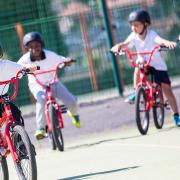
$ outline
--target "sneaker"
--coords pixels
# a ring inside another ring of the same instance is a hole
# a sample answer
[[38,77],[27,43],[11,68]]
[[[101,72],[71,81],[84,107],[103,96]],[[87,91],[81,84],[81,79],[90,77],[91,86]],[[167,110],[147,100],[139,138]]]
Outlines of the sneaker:
[[46,133],[45,129],[41,128],[43,129],[40,129],[36,130],[35,135],[36,139],[39,140],[40,140],[46,137]]
[[135,93],[134,91],[131,95],[130,94],[126,100],[125,98],[125,102],[132,104],[136,103],[135,102]]
[[180,116],[176,115],[174,116],[174,120],[177,126],[180,127]]
[[71,117],[72,121],[73,124],[78,128],[80,128],[81,124],[80,126],[80,120],[79,115],[71,115],[73,114],[69,111],[67,111],[69,116]]

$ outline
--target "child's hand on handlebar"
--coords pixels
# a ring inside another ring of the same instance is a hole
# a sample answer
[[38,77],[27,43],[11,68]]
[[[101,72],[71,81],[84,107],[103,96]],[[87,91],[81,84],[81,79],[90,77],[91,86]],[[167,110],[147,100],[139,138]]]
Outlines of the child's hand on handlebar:
[[177,43],[173,41],[168,41],[164,44],[167,48],[172,49],[174,49],[177,45]]
[[73,59],[69,57],[67,57],[65,63],[66,66],[71,66],[72,62],[73,64]]
[[118,54],[121,48],[118,43],[117,45],[116,45],[111,48],[111,52],[116,53],[114,54]]
[[27,72],[30,73],[36,72],[35,71],[40,69],[40,67],[35,64],[25,64],[24,66]]

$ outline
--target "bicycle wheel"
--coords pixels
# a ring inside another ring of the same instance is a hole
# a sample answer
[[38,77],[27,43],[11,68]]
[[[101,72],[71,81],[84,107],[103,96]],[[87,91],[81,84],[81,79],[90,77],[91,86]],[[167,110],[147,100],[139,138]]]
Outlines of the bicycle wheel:
[[37,169],[35,155],[35,151],[27,134],[25,130],[22,126],[18,125],[15,125],[12,130],[11,135],[12,140],[15,151],[18,157],[18,161],[14,161],[15,165],[19,178],[25,180],[37,180]]
[[147,101],[146,97],[146,93],[143,87],[140,87],[137,89],[135,102],[136,116],[136,121],[139,132],[143,135],[147,134],[147,133],[149,126],[149,113],[146,109],[146,103]]
[[154,107],[153,105],[153,115],[154,123],[157,129],[161,129],[163,127],[164,121],[164,107],[163,102],[160,102],[164,100],[163,99],[162,93],[163,92],[159,91],[154,95],[155,105]]
[[48,132],[48,136],[50,144],[51,144],[52,150],[56,150],[56,146],[53,136],[51,132]]
[[8,170],[7,161],[5,156],[1,156],[0,154],[0,179],[3,180],[9,180],[9,174]]
[[49,111],[50,119],[52,126],[52,132],[53,138],[57,148],[58,148],[59,151],[64,151],[64,142],[62,133],[61,129],[59,125],[59,121],[57,113],[55,107],[51,105],[49,105]]

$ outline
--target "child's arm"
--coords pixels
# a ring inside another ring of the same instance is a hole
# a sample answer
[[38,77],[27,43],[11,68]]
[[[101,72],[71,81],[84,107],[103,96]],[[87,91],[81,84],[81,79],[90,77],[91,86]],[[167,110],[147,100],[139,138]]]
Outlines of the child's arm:
[[162,45],[168,47],[168,48],[173,49],[177,46],[176,42],[170,41],[160,37],[161,36],[158,36],[154,39],[156,40],[154,41],[160,45]]
[[127,47],[130,42],[129,39],[126,39],[126,40],[115,45],[111,48],[111,51],[114,53],[118,53],[119,52],[121,48],[123,48]]

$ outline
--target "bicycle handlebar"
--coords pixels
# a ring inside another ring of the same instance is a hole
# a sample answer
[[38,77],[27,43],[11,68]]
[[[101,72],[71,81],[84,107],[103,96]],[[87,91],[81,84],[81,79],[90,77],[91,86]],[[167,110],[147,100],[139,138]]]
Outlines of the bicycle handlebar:
[[[28,72],[30,72],[30,69],[28,68],[20,70],[19,70],[16,75],[16,76],[11,78],[10,80],[2,81],[1,80],[0,85],[8,84],[13,83],[14,88],[14,92],[13,92],[12,96],[9,97],[10,100],[12,100],[16,98],[18,91],[18,79],[23,77],[24,76],[28,74],[32,74]],[[4,99],[0,99],[0,103],[6,102],[5,101]],[[39,68],[41,67],[37,66],[37,70],[41,69]]]
[[[139,63],[140,64],[142,65],[143,63],[143,67],[145,67],[149,66],[150,62],[152,58],[153,53],[157,50],[158,51],[166,51],[171,49],[165,46],[157,46],[159,45],[155,46],[154,47],[151,51],[147,52],[130,52],[128,48],[124,48],[120,50],[118,54],[116,52],[115,55],[127,55],[132,66],[135,67],[139,67]],[[133,59],[133,56],[137,56],[139,55],[149,55],[148,60],[146,61],[135,63]],[[179,38],[177,41],[178,42],[180,42]]]
[[[54,72],[52,81],[48,84],[51,85],[55,83],[56,81],[57,74],[59,67],[61,69],[65,67],[66,66],[66,62],[62,62],[58,63],[54,69],[46,70],[47,71],[43,71],[36,73],[31,74],[34,76],[37,83],[42,87],[46,87],[48,85],[41,82],[40,81],[37,77],[37,75],[46,74],[52,72]],[[76,59],[72,59],[71,62],[74,62],[72,63],[76,62]]]
[[[140,65],[138,64],[143,64],[145,68],[146,67],[149,66],[150,62],[152,58],[153,53],[157,50],[159,50],[160,47],[158,46],[154,46],[154,47],[151,51],[143,52],[130,52],[128,48],[121,49],[119,53],[117,54],[120,55],[124,55],[126,54],[128,56],[129,60],[133,67],[137,67]],[[137,56],[139,55],[149,55],[148,60],[146,61],[140,62],[142,63],[138,62],[140,63],[135,63],[133,59],[133,56]]]

